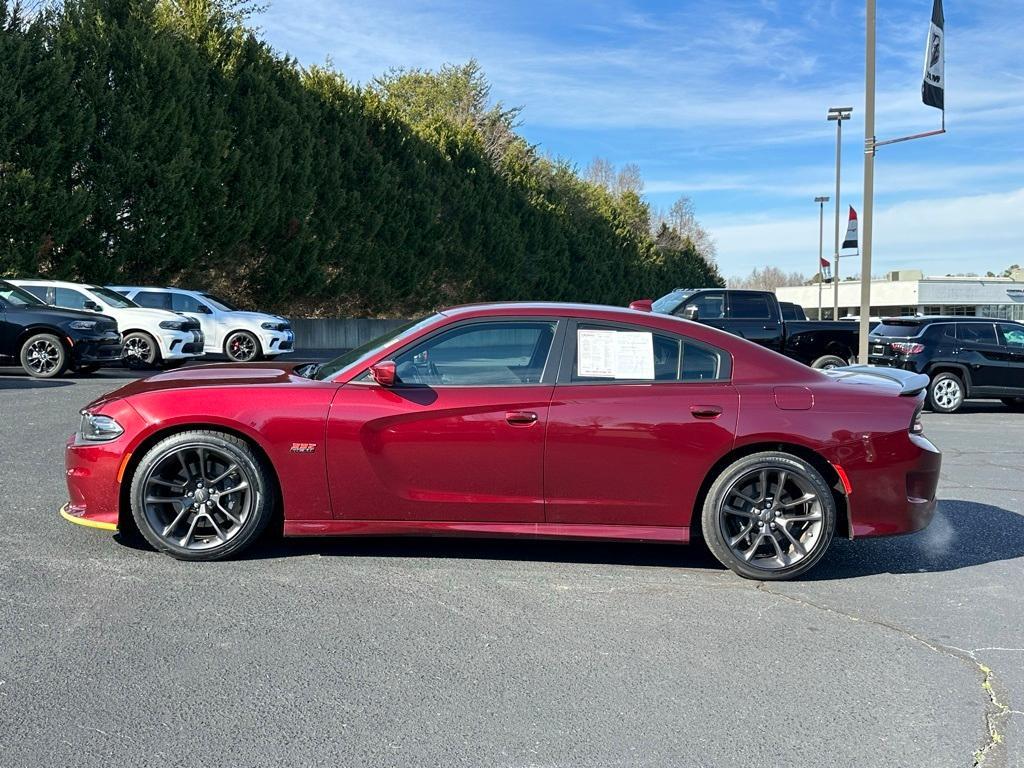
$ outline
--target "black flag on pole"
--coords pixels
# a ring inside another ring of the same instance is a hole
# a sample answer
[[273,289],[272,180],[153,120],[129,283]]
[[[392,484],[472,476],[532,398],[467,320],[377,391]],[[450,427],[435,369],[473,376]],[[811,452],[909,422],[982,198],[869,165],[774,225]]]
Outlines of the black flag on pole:
[[933,8],[926,45],[922,89],[922,99],[924,104],[944,110],[944,18],[941,0],[933,0]]

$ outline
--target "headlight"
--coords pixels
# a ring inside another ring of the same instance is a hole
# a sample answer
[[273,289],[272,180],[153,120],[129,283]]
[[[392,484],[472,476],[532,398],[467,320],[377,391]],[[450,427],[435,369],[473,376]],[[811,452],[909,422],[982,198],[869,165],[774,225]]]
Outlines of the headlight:
[[100,442],[113,440],[120,436],[124,430],[112,417],[100,414],[92,414],[87,411],[82,411],[79,435],[81,440],[89,442]]
[[96,321],[86,320],[77,320],[69,322],[68,326],[69,328],[75,330],[93,330],[97,325]]
[[189,326],[188,321],[182,320],[169,320],[167,321],[162,321],[158,324],[161,329],[172,330],[182,330]]
[[261,328],[267,330],[279,331],[284,329],[285,325],[279,322],[265,322],[261,324]]

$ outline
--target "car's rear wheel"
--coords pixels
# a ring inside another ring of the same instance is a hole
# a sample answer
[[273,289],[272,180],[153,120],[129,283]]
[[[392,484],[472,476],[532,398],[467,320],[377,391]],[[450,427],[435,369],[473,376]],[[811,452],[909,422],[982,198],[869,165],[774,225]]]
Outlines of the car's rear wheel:
[[830,370],[836,368],[848,366],[848,361],[843,358],[836,355],[825,355],[818,358],[812,363],[812,367],[816,369]]
[[836,505],[828,484],[817,469],[803,459],[787,453],[771,451],[754,454],[741,458],[726,468],[709,489],[702,513],[702,532],[709,549],[721,563],[743,577],[761,580],[785,580],[801,575],[818,563],[829,547],[835,530]]
[[941,413],[952,413],[960,409],[965,399],[965,394],[963,382],[956,374],[949,372],[943,372],[934,376],[929,383],[928,392],[928,403],[931,410]]
[[147,333],[139,331],[126,334],[123,339],[123,359],[126,366],[133,369],[144,369],[153,367],[160,361],[160,353],[156,341]]
[[68,355],[63,343],[58,337],[52,334],[41,333],[28,338],[22,346],[20,353],[20,361],[22,366],[31,377],[38,378],[54,378],[60,376],[68,368]]
[[244,440],[226,433],[196,430],[173,435],[161,441],[147,452],[136,469],[131,486],[131,507],[134,520],[146,540],[157,549],[183,560],[216,560],[236,554],[251,544],[264,530],[272,515],[274,495],[271,491],[271,476],[260,458]]
[[230,334],[225,341],[225,354],[234,362],[250,362],[258,359],[260,354],[260,344],[255,335],[246,331],[237,331]]

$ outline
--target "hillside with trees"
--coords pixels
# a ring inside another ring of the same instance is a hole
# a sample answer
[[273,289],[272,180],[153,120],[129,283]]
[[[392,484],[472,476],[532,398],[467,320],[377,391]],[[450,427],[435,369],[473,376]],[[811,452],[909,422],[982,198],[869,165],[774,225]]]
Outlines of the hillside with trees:
[[667,216],[652,237],[652,213],[633,186],[616,189],[584,179],[570,164],[543,156],[517,132],[519,110],[493,101],[486,78],[474,62],[432,71],[392,71],[359,88],[328,66],[304,67],[272,50],[246,22],[246,5],[223,0],[71,0],[28,13],[20,4],[0,0],[0,276],[48,276],[102,283],[176,284],[213,289],[238,303],[297,315],[408,316],[451,303],[514,299],[580,300],[621,304],[639,296],[656,296],[678,285],[721,285],[716,268],[703,258],[693,230],[681,231]]

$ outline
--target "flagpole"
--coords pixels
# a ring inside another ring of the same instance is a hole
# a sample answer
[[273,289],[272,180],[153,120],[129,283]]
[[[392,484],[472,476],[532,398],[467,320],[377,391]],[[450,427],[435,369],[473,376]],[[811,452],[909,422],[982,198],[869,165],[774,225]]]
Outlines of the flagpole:
[[872,266],[873,199],[875,145],[875,92],[876,0],[866,0],[865,99],[865,156],[863,178],[863,192],[860,300],[858,363],[866,365],[869,361],[870,297]]
[[823,209],[824,203],[829,201],[829,196],[819,196],[815,198],[815,202],[819,203],[819,248],[818,271],[818,314],[816,319],[820,321],[822,318],[823,271],[822,269],[823,251]]

